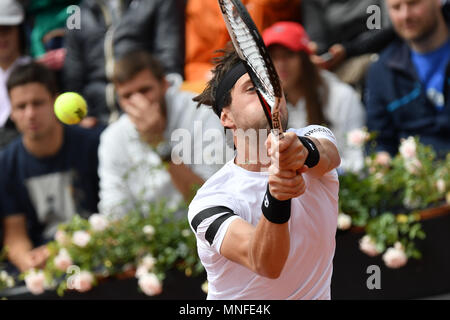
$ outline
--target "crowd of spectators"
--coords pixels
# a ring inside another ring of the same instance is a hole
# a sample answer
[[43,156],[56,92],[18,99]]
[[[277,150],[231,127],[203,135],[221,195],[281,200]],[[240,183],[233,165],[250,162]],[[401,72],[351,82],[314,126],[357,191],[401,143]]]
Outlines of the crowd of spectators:
[[[190,133],[192,157],[200,152],[194,140],[203,139],[202,134],[209,129],[224,130],[213,111],[205,107],[197,108],[193,98],[210,78],[211,61],[228,42],[229,37],[216,0],[45,0],[1,0],[0,9],[0,246],[8,246],[8,259],[20,272],[43,264],[47,254],[44,244],[53,238],[58,224],[66,222],[75,214],[86,216],[98,212],[112,217],[123,216],[138,200],[150,203],[166,197],[170,203],[190,200],[193,185],[200,185],[219,169],[222,163],[200,164],[190,160],[173,161],[171,134],[179,128]],[[244,0],[269,49],[287,98],[290,127],[303,127],[310,124],[327,125],[335,133],[342,159],[339,174],[362,169],[366,149],[346,146],[346,136],[351,130],[364,127],[376,133],[376,149],[378,162],[386,164],[397,151],[402,138],[416,135],[443,157],[450,151],[450,73],[449,2],[444,0]],[[79,125],[67,126],[60,123],[52,112],[55,98],[64,91],[78,92],[87,100],[89,113]],[[202,123],[200,131],[195,128],[195,123]]]

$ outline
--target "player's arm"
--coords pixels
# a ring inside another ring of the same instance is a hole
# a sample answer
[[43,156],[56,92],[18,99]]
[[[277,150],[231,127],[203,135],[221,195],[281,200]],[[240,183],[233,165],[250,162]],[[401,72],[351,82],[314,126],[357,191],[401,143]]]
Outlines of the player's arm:
[[269,155],[274,158],[273,162],[279,163],[279,166],[287,170],[297,171],[319,178],[328,172],[339,166],[341,161],[339,153],[335,144],[326,138],[302,137],[299,138],[294,132],[286,132],[283,139],[278,143],[271,142],[269,138],[266,143]]
[[[288,257],[290,248],[290,236],[288,223],[290,216],[290,199],[298,197],[305,192],[305,183],[301,174],[289,168],[290,162],[280,161],[280,157],[284,157],[290,147],[299,139],[292,133],[288,133],[284,139],[276,142],[272,141],[273,135],[268,140],[268,144],[277,149],[278,152],[270,153],[272,164],[269,169],[268,188],[261,207],[263,213],[256,227],[241,219],[237,219],[231,223],[224,238],[220,251],[223,256],[246,267],[263,276],[271,278],[278,278],[282,271]],[[301,156],[306,157],[304,149]],[[290,160],[291,156],[286,158]]]
[[262,276],[275,279],[279,277],[289,254],[290,246],[290,237],[288,223],[280,224],[275,224],[262,217],[256,227],[241,219],[235,219],[229,226],[222,243],[220,250],[221,255],[228,259],[244,266],[256,273]]
[[323,138],[318,138],[308,137],[313,141],[317,148],[320,156],[320,159],[316,166],[307,170],[305,173],[311,175],[315,177],[320,177],[339,166],[341,162],[341,159],[337,148],[334,143],[327,139]]

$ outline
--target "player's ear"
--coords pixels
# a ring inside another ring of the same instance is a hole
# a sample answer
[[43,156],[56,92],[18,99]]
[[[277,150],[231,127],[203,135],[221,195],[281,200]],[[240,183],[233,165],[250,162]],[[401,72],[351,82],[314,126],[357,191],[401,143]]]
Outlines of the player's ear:
[[226,128],[235,129],[236,127],[234,120],[229,108],[223,108],[220,116],[221,124]]

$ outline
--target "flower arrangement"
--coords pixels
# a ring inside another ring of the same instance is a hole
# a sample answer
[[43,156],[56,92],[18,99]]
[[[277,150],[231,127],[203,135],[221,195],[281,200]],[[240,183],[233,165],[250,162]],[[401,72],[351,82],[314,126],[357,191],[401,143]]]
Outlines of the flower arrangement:
[[15,285],[15,281],[13,277],[8,274],[5,270],[1,270],[1,262],[5,260],[6,258],[6,248],[3,248],[1,252],[0,250],[0,291],[3,290],[7,288],[11,288]]
[[[417,138],[410,137],[401,141],[398,154],[392,160],[389,156],[372,154],[366,158],[363,170],[359,172],[347,172],[340,176],[340,190],[338,228],[342,230],[348,229],[352,226],[365,229],[366,235],[361,239],[359,244],[362,251],[370,256],[383,254],[382,259],[389,268],[398,268],[406,264],[409,258],[421,258],[421,253],[414,244],[417,239],[424,239],[426,235],[422,229],[420,211],[431,206],[440,205],[450,200],[450,154],[444,159],[438,159],[432,148],[421,144]],[[347,142],[353,147],[362,147],[371,141],[375,135],[368,133],[366,129],[358,129],[348,134]]]
[[55,241],[48,243],[49,258],[43,270],[31,270],[21,275],[30,291],[34,294],[41,294],[46,289],[57,289],[57,293],[62,296],[67,288],[81,292],[88,291],[102,279],[121,275],[136,276],[141,292],[151,296],[162,293],[162,282],[165,277],[165,272],[175,268],[184,272],[186,276],[197,275],[203,271],[203,267],[197,256],[195,237],[189,229],[186,217],[177,217],[178,210],[168,208],[165,203],[156,204],[150,204],[148,212],[144,214],[139,210],[132,211],[120,219],[112,220],[99,214],[95,214],[86,219],[76,216],[67,224],[60,225],[55,237]]

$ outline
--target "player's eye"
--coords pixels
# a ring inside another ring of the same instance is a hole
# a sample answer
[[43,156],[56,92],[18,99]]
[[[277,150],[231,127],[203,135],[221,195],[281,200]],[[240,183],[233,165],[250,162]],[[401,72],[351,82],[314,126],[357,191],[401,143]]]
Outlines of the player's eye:
[[246,90],[248,92],[253,92],[257,89],[253,86],[248,86]]

